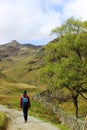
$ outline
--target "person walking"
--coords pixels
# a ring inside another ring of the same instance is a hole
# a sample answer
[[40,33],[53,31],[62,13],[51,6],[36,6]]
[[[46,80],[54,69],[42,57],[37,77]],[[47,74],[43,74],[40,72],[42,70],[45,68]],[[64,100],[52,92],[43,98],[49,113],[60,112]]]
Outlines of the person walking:
[[26,89],[23,93],[23,94],[20,99],[20,107],[22,108],[23,112],[23,114],[25,122],[26,124],[28,117],[28,109],[31,107],[29,95],[28,97]]

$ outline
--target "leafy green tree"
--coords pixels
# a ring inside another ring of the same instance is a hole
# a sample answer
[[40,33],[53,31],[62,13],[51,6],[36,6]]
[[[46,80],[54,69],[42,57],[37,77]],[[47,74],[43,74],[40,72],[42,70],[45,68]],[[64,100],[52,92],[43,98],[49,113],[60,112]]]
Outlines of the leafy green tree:
[[[79,20],[74,20],[73,18],[66,20],[66,23],[60,27],[58,28],[57,33],[59,33],[59,38],[58,42],[54,43],[49,43],[46,47],[46,65],[43,70],[43,80],[52,88],[58,89],[60,88],[67,87],[70,91],[71,92],[74,103],[76,110],[76,117],[78,117],[78,96],[80,95],[87,100],[87,97],[85,97],[83,92],[87,92],[87,54],[87,33],[86,24],[87,22],[82,22]],[[62,33],[59,32],[62,30]]]
[[75,34],[79,34],[83,32],[87,32],[87,21],[82,22],[80,19],[75,20],[72,16],[71,18],[70,18],[63,24],[59,27],[54,28],[51,33],[53,34],[53,33],[57,34],[58,37],[63,36],[69,33]]

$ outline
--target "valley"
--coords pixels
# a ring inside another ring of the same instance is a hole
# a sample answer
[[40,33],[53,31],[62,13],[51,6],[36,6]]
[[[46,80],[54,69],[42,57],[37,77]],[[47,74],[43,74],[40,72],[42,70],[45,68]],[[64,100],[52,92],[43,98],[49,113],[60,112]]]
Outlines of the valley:
[[[44,46],[34,46],[30,44],[27,44],[23,45],[14,40],[11,42],[0,46],[0,104],[2,104],[8,107],[9,108],[13,108],[17,110],[19,110],[20,106],[20,97],[25,89],[27,90],[29,95],[30,95],[32,106],[32,108],[30,112],[30,115],[32,115],[38,118],[48,121],[52,122],[55,124],[59,123],[58,122],[58,119],[57,119],[52,111],[45,108],[37,101],[39,100],[35,101],[33,100],[33,96],[39,93],[43,93],[45,91],[43,100],[45,98],[47,101],[48,97],[53,103],[57,104],[61,107],[63,108],[66,113],[75,115],[75,111],[72,98],[70,95],[70,92],[66,89],[57,90],[53,91],[50,91],[50,95],[47,91],[48,89],[47,85],[42,83],[40,79],[41,78],[40,71],[44,66],[45,65],[44,54],[45,56]],[[79,102],[79,115],[82,120],[84,120],[87,112],[86,107],[87,109],[87,105],[85,100],[83,100],[81,96],[80,96],[78,100]],[[50,118],[50,114],[51,116],[53,118]],[[43,108],[43,112],[41,111]],[[54,41],[51,42],[55,42],[55,39]]]

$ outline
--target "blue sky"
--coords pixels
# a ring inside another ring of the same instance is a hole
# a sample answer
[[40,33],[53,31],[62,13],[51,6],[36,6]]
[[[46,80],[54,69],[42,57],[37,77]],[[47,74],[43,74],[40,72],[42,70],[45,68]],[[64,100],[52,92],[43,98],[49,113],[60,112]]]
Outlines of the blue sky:
[[46,44],[51,40],[55,38],[54,36],[50,35],[49,35],[52,29],[60,25],[69,18],[73,16],[75,18],[82,18],[82,20],[87,20],[87,0],[0,0],[0,44],[4,44],[9,42],[13,40],[16,40],[21,43],[29,43],[37,45],[42,45]]

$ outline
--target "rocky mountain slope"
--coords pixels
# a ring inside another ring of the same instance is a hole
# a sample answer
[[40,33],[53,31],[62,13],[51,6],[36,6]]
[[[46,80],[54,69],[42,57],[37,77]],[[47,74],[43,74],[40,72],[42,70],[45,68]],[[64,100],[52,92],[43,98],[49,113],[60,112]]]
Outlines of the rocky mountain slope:
[[[33,79],[34,78],[34,82],[36,79],[35,79],[37,76],[37,71],[42,65],[43,64],[42,61],[43,54],[41,53],[43,53],[42,49],[43,51],[43,46],[37,46],[30,44],[21,44],[15,40],[12,41],[6,44],[2,45],[0,45],[0,71],[1,75],[3,74],[9,78],[17,82],[21,81],[25,82],[29,82],[33,80]],[[33,75],[33,74],[34,72],[34,76]],[[32,79],[32,75],[33,77]]]
[[12,41],[6,44],[2,45],[0,45],[0,59],[3,60],[1,59],[6,58],[12,56],[16,57],[17,56],[26,56],[27,54],[27,56],[31,54],[32,54],[32,55],[37,53],[42,47],[43,46],[37,46],[30,44],[21,44],[15,40]]

